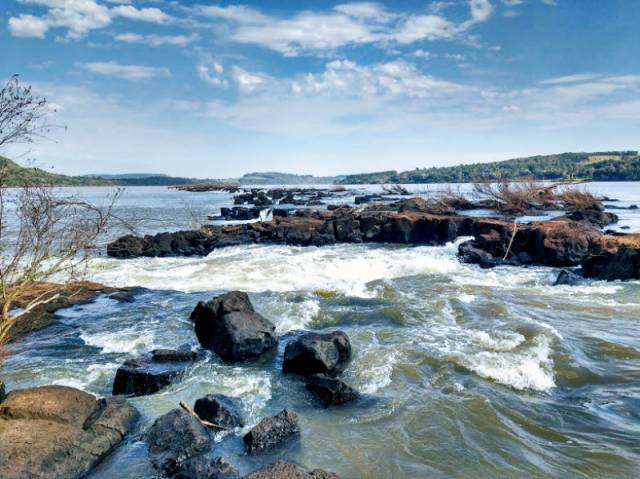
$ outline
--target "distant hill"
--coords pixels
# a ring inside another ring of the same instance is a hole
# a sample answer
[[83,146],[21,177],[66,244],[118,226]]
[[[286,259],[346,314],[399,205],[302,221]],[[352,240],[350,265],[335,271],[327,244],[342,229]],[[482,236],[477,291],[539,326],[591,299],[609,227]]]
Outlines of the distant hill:
[[334,176],[318,177],[311,175],[300,175],[277,172],[256,172],[243,175],[239,180],[240,184],[271,184],[275,185],[296,184],[332,184],[342,180],[345,176]]
[[337,183],[346,184],[393,183],[405,184],[416,183],[459,183],[489,181],[505,178],[514,180],[530,178],[545,180],[564,180],[568,179],[592,181],[640,181],[640,158],[637,151],[612,151],[608,152],[578,153],[568,153],[520,158],[497,162],[471,164],[448,167],[436,167],[417,169],[403,172],[391,171],[349,175],[342,179]]
[[70,176],[51,173],[43,169],[32,167],[24,167],[9,159],[0,156],[0,168],[6,176],[3,180],[4,186],[37,185],[68,186],[92,186],[111,185],[115,182],[101,178],[91,178],[76,176]]
[[101,179],[108,180],[116,184],[124,186],[173,186],[189,184],[216,182],[216,180],[179,177],[174,177],[162,174],[142,173],[129,173],[127,174],[100,174],[86,175],[83,177],[90,179]]

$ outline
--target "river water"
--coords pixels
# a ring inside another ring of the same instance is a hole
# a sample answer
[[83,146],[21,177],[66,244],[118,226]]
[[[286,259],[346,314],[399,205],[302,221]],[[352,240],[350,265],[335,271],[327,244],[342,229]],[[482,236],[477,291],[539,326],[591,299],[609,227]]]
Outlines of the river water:
[[[246,429],[219,438],[212,453],[223,456],[244,473],[279,458],[334,471],[344,478],[548,478],[636,478],[640,469],[640,282],[592,282],[579,286],[552,286],[558,271],[547,267],[482,269],[456,261],[456,243],[439,247],[345,244],[319,248],[264,245],[241,246],[218,250],[203,258],[94,259],[89,270],[91,279],[113,286],[147,287],[129,304],[102,297],[95,303],[60,311],[60,321],[13,344],[2,374],[8,389],[53,383],[75,386],[100,396],[109,395],[115,371],[123,361],[154,348],[198,344],[188,317],[196,302],[231,289],[247,290],[256,309],[275,323],[282,338],[277,357],[260,364],[228,366],[210,355],[190,368],[185,378],[158,394],[132,399],[143,415],[136,431],[90,475],[91,479],[153,477],[141,434],[159,414],[213,392],[239,397],[250,426],[285,407],[300,414],[302,433],[300,438],[264,456],[245,456],[241,438]],[[350,336],[355,357],[342,378],[364,394],[358,402],[335,408],[321,409],[299,379],[280,374],[283,347],[289,332],[302,329],[327,330],[342,329]],[[117,213],[147,233],[189,227],[231,202],[231,196],[223,193],[189,193],[160,188],[129,188],[118,202]],[[622,200],[614,205],[640,204],[640,183],[595,183],[586,188]],[[632,210],[615,210],[630,231],[640,231],[640,213]],[[106,197],[107,188],[79,188],[72,191],[96,202]],[[336,294],[317,295],[318,289]],[[426,187],[413,185],[421,193]]]

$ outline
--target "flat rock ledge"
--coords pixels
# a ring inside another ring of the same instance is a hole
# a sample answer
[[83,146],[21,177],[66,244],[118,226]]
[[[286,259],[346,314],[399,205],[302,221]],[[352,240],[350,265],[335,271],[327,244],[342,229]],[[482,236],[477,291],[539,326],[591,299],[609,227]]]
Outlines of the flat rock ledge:
[[11,391],[0,405],[0,476],[4,479],[73,479],[83,477],[130,432],[138,417],[137,410],[123,398],[108,398],[99,400],[85,392],[65,386],[46,386]]

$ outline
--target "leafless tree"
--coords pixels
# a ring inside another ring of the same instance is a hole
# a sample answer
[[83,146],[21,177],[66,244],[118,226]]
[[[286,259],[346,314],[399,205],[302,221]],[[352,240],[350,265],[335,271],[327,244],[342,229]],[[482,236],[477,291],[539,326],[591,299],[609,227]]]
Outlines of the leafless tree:
[[[99,239],[105,232],[111,219],[114,204],[122,190],[116,190],[103,206],[96,205],[77,197],[66,195],[52,185],[44,184],[40,179],[35,185],[26,177],[17,185],[8,183],[9,164],[0,164],[0,354],[3,345],[10,337],[13,328],[38,308],[59,298],[61,289],[66,289],[64,294],[69,294],[69,287],[82,276]],[[0,92],[0,148],[15,143],[29,143],[44,136],[48,130],[46,99],[34,95],[30,87],[21,85],[15,75]],[[53,284],[51,280],[58,280],[63,284]]]

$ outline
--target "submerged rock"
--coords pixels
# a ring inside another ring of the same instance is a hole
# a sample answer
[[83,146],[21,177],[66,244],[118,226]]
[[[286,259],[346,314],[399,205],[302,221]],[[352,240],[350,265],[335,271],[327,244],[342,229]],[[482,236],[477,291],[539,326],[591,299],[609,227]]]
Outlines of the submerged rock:
[[299,433],[300,431],[297,414],[284,410],[274,416],[264,418],[252,429],[243,438],[247,451],[250,454],[271,448],[281,443],[290,437]]
[[281,461],[277,461],[258,470],[246,476],[245,479],[340,479],[336,474],[319,469],[308,471],[297,465]]
[[573,286],[585,283],[585,278],[573,271],[564,269],[558,274],[557,278],[553,285],[566,285]]
[[45,386],[14,391],[10,392],[0,406],[0,475],[3,479],[50,478],[70,479],[84,477],[132,429],[138,417],[137,410],[123,398],[109,398],[98,400],[92,395],[73,388],[62,386]]
[[[171,475],[181,471],[187,461],[207,451],[210,445],[211,439],[207,430],[196,418],[181,409],[174,409],[157,418],[145,435],[145,441],[148,447],[150,461],[154,468],[163,473]],[[193,463],[191,467],[197,467]]]
[[188,364],[196,360],[198,355],[187,347],[177,350],[169,350],[165,349],[157,350],[134,359],[128,360],[117,370],[112,389],[112,395],[126,395],[141,396],[156,393],[176,380],[182,377]]
[[172,479],[240,479],[238,471],[221,457],[213,458],[206,455],[199,455],[183,463],[179,471],[172,476]]
[[347,364],[351,357],[351,346],[348,336],[343,331],[334,331],[327,333],[319,333],[309,332],[304,334],[299,338],[288,343],[285,348],[283,364],[283,372],[300,374],[304,376],[309,376],[315,374],[321,374],[334,375],[340,372]]
[[246,293],[233,291],[217,297],[207,302],[200,302],[192,312],[191,318],[195,323],[195,331],[200,343],[204,348],[212,350],[227,362],[235,362],[254,359],[277,347],[277,338],[274,325],[255,311]]
[[197,400],[194,406],[194,410],[199,417],[204,420],[221,426],[227,428],[243,427],[244,422],[239,412],[239,405],[237,399],[219,394],[214,395],[208,395]]
[[338,405],[357,399],[358,395],[357,391],[342,381],[325,375],[317,374],[309,377],[306,382],[305,387],[316,395],[325,406]]

